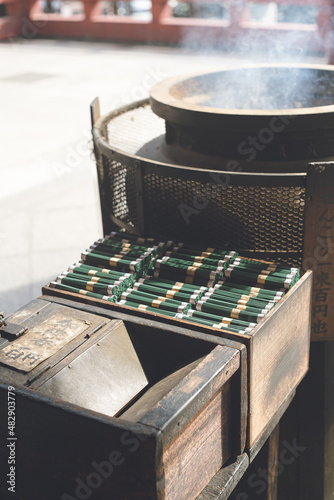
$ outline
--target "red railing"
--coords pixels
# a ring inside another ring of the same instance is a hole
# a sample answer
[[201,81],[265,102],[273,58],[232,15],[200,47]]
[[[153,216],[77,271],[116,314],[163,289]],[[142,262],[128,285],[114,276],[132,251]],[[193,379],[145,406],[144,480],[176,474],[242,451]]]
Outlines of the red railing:
[[[27,0],[24,4],[27,18],[31,24],[30,29],[34,36],[51,37],[88,38],[123,41],[162,43],[178,43],[182,41],[199,45],[206,43],[225,47],[238,45],[243,46],[261,44],[279,45],[280,49],[301,47],[311,53],[326,53],[329,61],[334,64],[334,49],[331,38],[334,28],[334,0],[276,0],[275,4],[305,7],[316,7],[318,11],[315,21],[311,23],[271,22],[258,22],[251,18],[251,2],[244,0],[228,0],[219,4],[227,5],[228,15],[227,19],[210,19],[173,16],[172,4],[167,0],[152,0],[151,19],[146,20],[128,15],[104,15],[102,7],[103,3],[99,0],[82,0],[83,10],[78,14],[44,13],[39,0]],[[0,0],[0,4],[5,3],[8,15],[0,18],[0,38],[6,38],[11,32],[19,36],[26,19],[19,0]],[[220,0],[182,0],[192,6],[218,4]],[[256,0],[255,4],[268,4],[270,0]],[[129,3],[131,0],[122,0]]]

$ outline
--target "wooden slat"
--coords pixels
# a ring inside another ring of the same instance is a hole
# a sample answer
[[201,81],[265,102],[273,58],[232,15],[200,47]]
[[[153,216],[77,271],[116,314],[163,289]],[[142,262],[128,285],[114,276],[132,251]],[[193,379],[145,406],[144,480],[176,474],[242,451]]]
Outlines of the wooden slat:
[[222,346],[218,346],[209,354],[181,381],[157,404],[143,417],[140,419],[140,423],[152,426],[159,430],[163,433],[163,441],[165,447],[171,442],[180,431],[184,427],[192,420],[201,409],[221,387],[227,383],[232,376],[240,368],[240,355],[238,351]]
[[267,425],[289,394],[293,392],[304,376],[308,369],[309,358],[310,314],[309,307],[310,303],[312,275],[308,274],[303,277],[294,288],[289,296],[286,295],[268,316],[260,324],[256,331],[251,345],[250,360],[249,390],[250,398],[250,412],[248,444],[250,448],[265,429]]
[[277,490],[278,478],[279,440],[279,423],[272,433],[269,438],[268,445],[268,472],[267,495],[267,500],[277,500]]
[[201,410],[163,451],[163,457],[165,476],[166,500],[192,499],[199,494],[209,481],[231,455],[232,444],[231,439],[231,430],[233,417],[232,406],[232,384],[228,381],[219,392],[215,394],[205,407]]
[[239,481],[243,476],[249,465],[249,460],[248,455],[245,453],[238,456],[234,462],[224,467],[212,478],[208,484],[200,494],[196,500],[226,500],[230,495]]
[[295,397],[296,391],[293,391],[286,399],[272,418],[267,426],[260,436],[248,451],[250,463],[252,463],[257,455],[261,450],[265,443],[279,423],[282,417],[283,416]]
[[334,340],[334,242],[334,162],[329,163],[313,163],[308,166],[304,234],[303,265],[305,269],[313,269],[314,275],[312,305],[312,327],[311,340]]
[[98,96],[97,98],[95,98],[91,104],[90,108],[91,114],[91,122],[93,128],[95,124],[95,123],[100,117],[100,104]]

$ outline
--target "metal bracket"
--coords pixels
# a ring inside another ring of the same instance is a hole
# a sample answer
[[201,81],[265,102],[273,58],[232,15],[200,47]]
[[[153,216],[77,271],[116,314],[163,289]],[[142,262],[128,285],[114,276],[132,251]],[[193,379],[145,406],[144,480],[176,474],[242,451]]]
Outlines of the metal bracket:
[[92,128],[94,127],[95,123],[100,117],[100,108],[99,99],[98,97],[94,99],[95,100],[91,103],[90,108],[91,118],[91,122]]
[[8,340],[13,340],[19,337],[25,333],[28,329],[28,327],[24,327],[20,325],[13,323],[7,322],[5,318],[6,314],[4,310],[0,314],[0,332],[1,336],[10,339]]

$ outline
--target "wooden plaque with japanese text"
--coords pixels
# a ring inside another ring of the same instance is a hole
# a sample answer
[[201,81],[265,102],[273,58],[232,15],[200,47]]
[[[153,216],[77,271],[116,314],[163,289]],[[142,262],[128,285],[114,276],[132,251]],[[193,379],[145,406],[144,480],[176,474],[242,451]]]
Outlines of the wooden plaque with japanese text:
[[334,162],[328,163],[311,163],[308,167],[304,231],[303,269],[313,269],[313,285],[311,319],[311,340],[316,341],[334,340],[334,245],[333,241],[334,233]]

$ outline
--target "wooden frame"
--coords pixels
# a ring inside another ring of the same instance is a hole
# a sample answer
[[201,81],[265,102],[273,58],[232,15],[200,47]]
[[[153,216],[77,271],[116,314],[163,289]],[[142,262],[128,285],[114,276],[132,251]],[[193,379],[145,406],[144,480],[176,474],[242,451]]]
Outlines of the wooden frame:
[[[31,389],[23,386],[23,376],[11,378],[12,370],[2,371],[0,390],[0,408],[6,408],[9,382],[15,386],[17,447],[17,498],[24,497],[27,491],[31,497],[38,499],[75,498],[76,485],[94,490],[94,499],[113,497],[121,500],[177,498],[195,498],[228,459],[243,452],[245,446],[247,415],[247,373],[246,348],[241,344],[201,333],[90,306],[50,297],[41,297],[12,315],[8,320],[20,324],[33,324],[31,315],[41,314],[41,320],[55,311],[60,313],[66,309],[74,317],[86,317],[108,326],[111,319],[123,320],[131,336],[135,339],[143,354],[143,345],[155,339],[155,348],[160,344],[160,352],[166,354],[166,344],[171,346],[164,363],[168,364],[170,355],[178,357],[184,352],[206,353],[202,361],[137,422],[131,422],[121,417],[111,417],[42,395]],[[100,464],[112,455],[114,462],[112,477],[96,488],[92,486],[96,472],[91,463]],[[0,449],[1,470],[7,468],[6,446]],[[0,426],[1,439],[5,443],[7,435],[7,421]],[[149,359],[156,365],[160,361],[145,353],[144,358]],[[6,492],[3,475],[0,480],[0,491]],[[180,481],[179,470],[183,471]]]
[[242,343],[247,347],[248,359],[249,416],[248,421],[247,448],[251,448],[264,430],[278,409],[291,392],[293,392],[308,370],[310,330],[310,310],[309,306],[311,298],[312,274],[309,270],[271,311],[266,316],[250,334],[240,334],[189,323],[183,320],[173,319],[154,313],[147,312],[141,313],[137,310],[115,304],[110,304],[98,299],[85,298],[68,292],[64,292],[47,286],[43,287],[43,294],[61,297],[100,307],[112,311],[122,311],[142,317],[156,319],[163,323],[191,329]]

